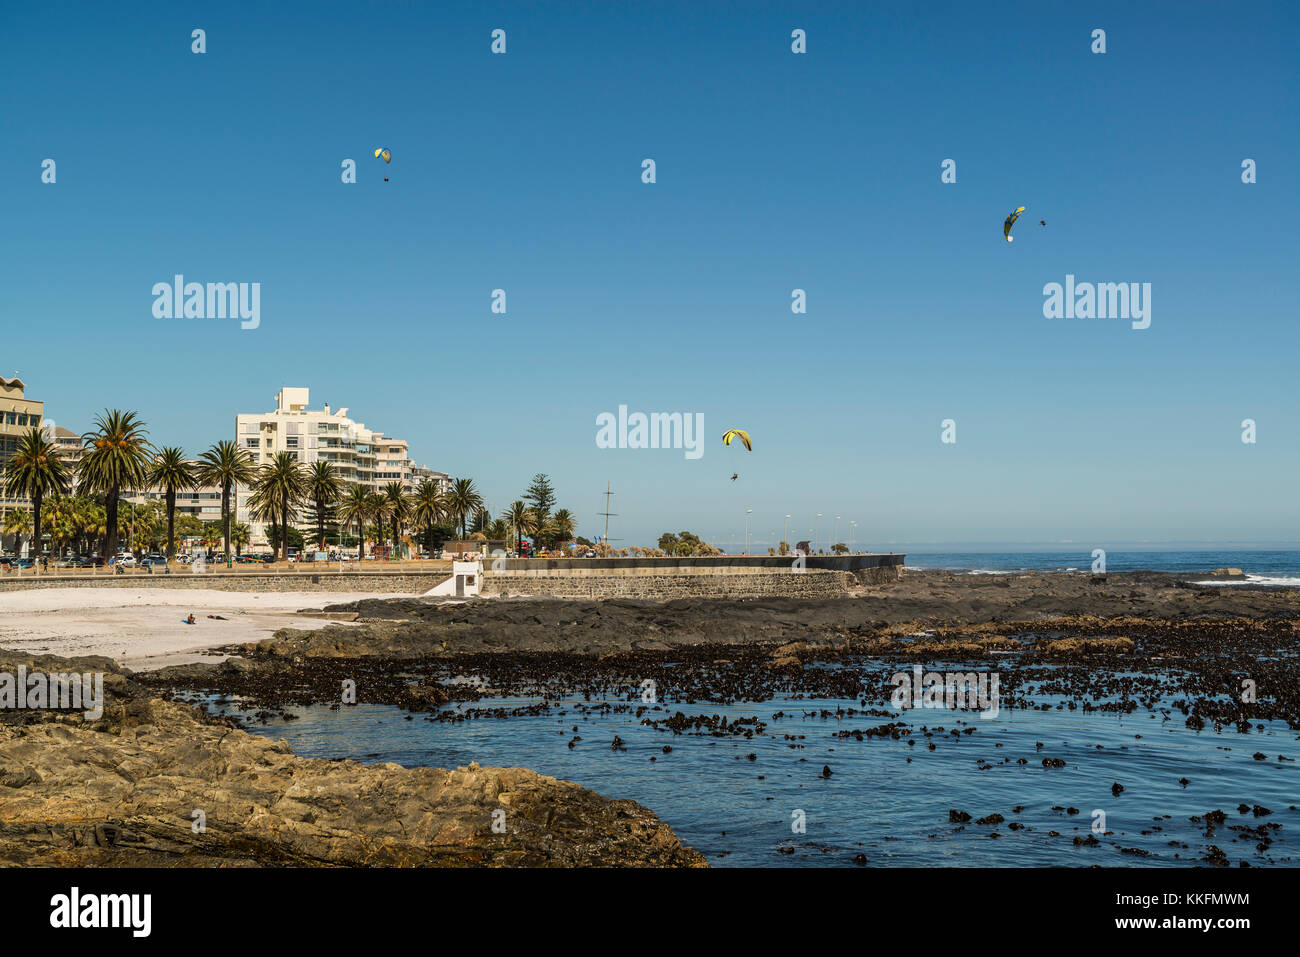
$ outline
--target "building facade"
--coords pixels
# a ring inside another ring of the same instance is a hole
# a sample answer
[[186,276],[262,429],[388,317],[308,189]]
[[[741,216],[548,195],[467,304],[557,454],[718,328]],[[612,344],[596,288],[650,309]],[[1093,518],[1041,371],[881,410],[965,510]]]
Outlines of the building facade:
[[[400,482],[409,493],[423,480],[433,480],[444,490],[451,485],[450,476],[413,463],[406,440],[389,437],[350,418],[346,407],[334,409],[327,404],[316,410],[309,408],[309,388],[283,388],[276,396],[276,407],[272,412],[237,414],[236,419],[236,443],[251,456],[255,466],[266,465],[277,453],[290,451],[303,466],[322,460],[332,463],[339,478],[346,483],[361,484],[376,490],[391,482]],[[266,526],[252,516],[249,506],[250,490],[240,487],[237,496],[236,520],[248,524],[253,546],[264,546],[268,541]],[[300,509],[295,524],[303,528],[315,521],[308,509]]]
[[[44,417],[44,406],[42,401],[25,398],[25,384],[16,377],[11,379],[0,376],[0,475],[7,469],[9,459],[15,452],[20,439],[30,428],[40,426]],[[25,497],[8,497],[0,486],[0,529],[9,511],[16,509],[30,509],[30,501]]]

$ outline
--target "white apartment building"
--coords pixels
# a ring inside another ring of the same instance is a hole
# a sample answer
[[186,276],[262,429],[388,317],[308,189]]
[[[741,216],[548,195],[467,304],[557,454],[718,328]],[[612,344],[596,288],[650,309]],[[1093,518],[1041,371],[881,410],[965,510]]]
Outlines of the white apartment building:
[[[309,409],[309,388],[283,388],[276,396],[276,408],[271,412],[236,415],[236,443],[250,454],[255,465],[267,464],[278,452],[291,451],[300,463],[307,465],[317,461],[333,462],[337,474],[345,482],[362,484],[377,489],[393,481],[399,481],[409,493],[425,479],[436,481],[444,490],[452,484],[449,476],[415,464],[410,458],[406,440],[387,437],[348,417],[348,408],[331,409],[328,404],[317,410]],[[237,520],[249,524],[253,545],[264,545],[268,540],[264,525],[252,518],[248,508],[249,489],[239,488],[237,498]],[[302,509],[298,517],[299,528],[310,525],[313,519],[308,510]]]

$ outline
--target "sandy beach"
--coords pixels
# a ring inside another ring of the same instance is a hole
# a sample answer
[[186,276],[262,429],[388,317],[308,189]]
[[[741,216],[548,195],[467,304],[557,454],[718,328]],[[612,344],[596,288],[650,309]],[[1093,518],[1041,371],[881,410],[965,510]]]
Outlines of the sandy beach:
[[[33,654],[53,654],[63,656],[104,655],[135,671],[200,660],[204,649],[227,644],[262,640],[284,627],[311,630],[332,622],[295,615],[301,609],[318,609],[328,601],[358,601],[375,597],[369,593],[323,595],[319,592],[286,592],[264,593],[209,590],[142,588],[138,590],[72,587],[0,593],[0,647]],[[192,612],[197,624],[187,625],[183,620]],[[209,615],[222,615],[226,620],[209,619]]]

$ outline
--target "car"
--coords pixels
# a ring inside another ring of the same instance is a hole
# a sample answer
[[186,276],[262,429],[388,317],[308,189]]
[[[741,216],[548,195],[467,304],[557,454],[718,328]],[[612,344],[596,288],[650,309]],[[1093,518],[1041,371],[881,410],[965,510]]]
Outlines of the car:
[[156,554],[146,556],[141,560],[140,565],[151,573],[169,571],[168,562],[165,556]]
[[133,554],[128,553],[120,553],[115,557],[114,564],[120,567],[127,568],[133,568],[137,564]]
[[15,558],[7,561],[12,569],[17,570],[29,569],[35,566],[35,557],[29,557],[25,558]]
[[56,567],[67,569],[83,567],[81,563],[83,560],[79,555],[70,555],[57,562]]
[[589,549],[585,552],[585,558],[597,558],[597,552],[593,550]]

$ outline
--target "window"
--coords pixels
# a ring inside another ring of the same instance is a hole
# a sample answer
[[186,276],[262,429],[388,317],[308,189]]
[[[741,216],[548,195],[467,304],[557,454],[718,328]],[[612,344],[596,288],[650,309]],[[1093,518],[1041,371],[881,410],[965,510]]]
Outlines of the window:
[[248,438],[246,441],[246,448],[252,449],[256,449],[260,447],[260,438]]
[[286,449],[295,450],[299,447],[298,442],[298,436],[290,434],[285,437]]

